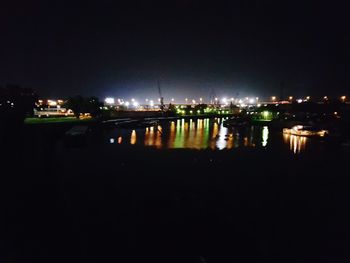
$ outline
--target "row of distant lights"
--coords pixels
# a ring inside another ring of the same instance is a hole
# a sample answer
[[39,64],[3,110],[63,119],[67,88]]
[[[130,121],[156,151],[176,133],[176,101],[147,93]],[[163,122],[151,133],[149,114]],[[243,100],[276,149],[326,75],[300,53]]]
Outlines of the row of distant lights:
[[[299,103],[310,101],[311,97],[310,96],[306,96],[306,98],[304,99],[301,98],[296,100],[298,104]],[[348,98],[345,96],[341,96],[340,99],[341,101],[346,102],[344,101]],[[271,99],[274,103],[275,102],[277,98],[275,97],[277,96],[272,96]],[[329,100],[328,96],[324,96],[323,99],[324,100],[326,101]],[[288,98],[290,102],[291,101],[293,100],[293,96],[289,96]]]
[[[245,103],[253,104],[259,102],[259,97],[253,98],[246,97],[245,99],[236,99],[232,98],[230,99],[226,98],[222,98],[221,101],[223,104],[227,105],[231,102],[235,102],[240,104]],[[117,99],[118,104],[127,106],[127,107],[131,105],[135,107],[139,107],[139,103],[136,100],[132,98],[131,101],[125,101],[122,99]],[[111,105],[115,104],[115,99],[111,97],[107,97],[105,100],[105,103]],[[149,105],[153,107],[155,105],[154,100],[145,99],[145,100]],[[195,99],[190,100],[191,103],[194,104],[198,103]],[[199,102],[199,104],[203,102],[203,98],[199,98]],[[175,98],[171,98],[171,103],[175,102]],[[219,98],[215,98],[215,103],[219,102]],[[185,97],[185,102],[188,103],[189,99]],[[158,102],[160,102],[160,98],[159,97]]]
[[[233,102],[237,103],[241,105],[250,104],[254,104],[259,102],[259,97],[252,98],[246,97],[243,99],[239,99],[231,98],[229,99],[224,97],[224,98],[220,99],[223,104],[227,105],[231,102]],[[139,104],[135,99],[131,99],[131,102],[127,101],[125,101],[122,99],[118,99],[118,103],[121,105],[138,107],[140,105]],[[300,98],[295,101],[299,103],[305,102],[310,100],[311,98],[312,97],[308,96],[304,99]],[[115,104],[114,98],[110,98],[110,97],[105,99],[106,104],[111,104],[109,105]],[[198,103],[195,99],[190,100],[187,98],[185,98],[185,102],[188,103],[189,101],[193,104],[194,104]],[[145,100],[150,106],[154,106],[154,100],[145,99],[147,100]],[[272,95],[271,99],[272,103],[277,101],[277,97]],[[346,96],[342,96],[341,95],[340,100],[344,102],[347,98]],[[293,101],[293,96],[289,96],[288,99],[289,101]],[[323,99],[327,101],[328,100],[328,96],[324,96]],[[202,103],[204,99],[200,98],[199,99],[199,103],[200,103]],[[175,100],[173,97],[170,101],[174,104]],[[215,103],[219,102],[219,98],[215,98]],[[158,102],[160,102],[160,99],[158,99]]]
[[[50,106],[57,106],[61,104],[63,104],[63,100],[54,100],[48,99],[47,101],[47,105]],[[40,99],[38,101],[39,105],[42,105],[45,101]]]

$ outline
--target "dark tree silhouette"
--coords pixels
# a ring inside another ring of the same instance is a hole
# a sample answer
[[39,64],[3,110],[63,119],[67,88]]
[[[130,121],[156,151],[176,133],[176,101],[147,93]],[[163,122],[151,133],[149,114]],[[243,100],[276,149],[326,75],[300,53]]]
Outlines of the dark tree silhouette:
[[90,113],[92,116],[97,117],[101,115],[101,108],[104,104],[100,102],[97,97],[91,97],[85,98],[79,95],[76,95],[78,96],[71,97],[65,102],[64,107],[65,107],[72,110],[77,118],[79,118],[80,114],[85,113]]

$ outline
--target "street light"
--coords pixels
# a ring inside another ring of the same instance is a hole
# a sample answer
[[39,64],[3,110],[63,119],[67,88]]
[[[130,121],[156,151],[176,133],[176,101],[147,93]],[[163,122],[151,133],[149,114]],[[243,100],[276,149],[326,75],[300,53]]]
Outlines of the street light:
[[306,100],[310,100],[310,96],[308,96],[307,95]]
[[114,98],[108,97],[106,98],[105,99],[105,103],[108,104],[114,104],[115,102]]
[[346,96],[341,96],[342,103],[343,102],[345,102],[346,98]]
[[289,99],[290,101],[293,100],[293,96],[289,96]]
[[200,100],[200,103],[202,103],[202,98],[198,99]]
[[273,102],[274,101],[276,100],[276,96],[272,96],[271,98]]

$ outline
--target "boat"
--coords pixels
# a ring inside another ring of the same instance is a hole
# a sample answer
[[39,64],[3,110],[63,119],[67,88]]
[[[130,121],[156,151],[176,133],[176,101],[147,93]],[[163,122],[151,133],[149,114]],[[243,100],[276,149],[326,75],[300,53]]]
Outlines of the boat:
[[284,128],[283,130],[283,134],[294,135],[298,136],[313,137],[324,137],[330,134],[328,130],[319,129],[312,126],[296,125],[291,128]]

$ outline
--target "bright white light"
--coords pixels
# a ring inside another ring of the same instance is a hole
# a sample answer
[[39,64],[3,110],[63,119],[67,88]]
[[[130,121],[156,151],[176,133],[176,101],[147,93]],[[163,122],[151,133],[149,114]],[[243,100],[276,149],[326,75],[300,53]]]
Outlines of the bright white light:
[[249,99],[249,103],[252,104],[256,101],[252,98],[253,99]]
[[174,102],[174,98],[172,98],[171,101]]
[[227,98],[223,98],[222,101],[223,103],[227,103]]
[[261,105],[262,104],[257,104],[257,107],[260,107]]
[[231,101],[234,101],[234,99],[235,98],[231,97]]
[[195,104],[197,102],[194,100],[192,100],[192,103]]
[[51,106],[56,106],[57,105],[57,101],[52,100],[48,100],[48,105]]
[[303,100],[301,99],[299,99],[298,98],[297,103],[302,103]]
[[112,145],[115,141],[114,138],[110,138],[110,142]]
[[239,102],[241,104],[243,102],[242,99],[239,99],[238,103]]
[[114,104],[115,102],[114,98],[108,97],[106,98],[105,99],[105,103],[108,104]]
[[133,98],[130,100],[133,102],[136,100]]
[[263,127],[262,136],[262,146],[265,147],[266,147],[267,143],[268,143],[269,131],[267,126],[265,126]]
[[134,100],[133,105],[134,107],[138,107],[139,105],[139,103],[135,101]]
[[126,101],[125,104],[126,108],[127,107],[130,105],[129,101]]
[[152,100],[150,100],[150,106],[153,107],[154,105],[154,101]]

